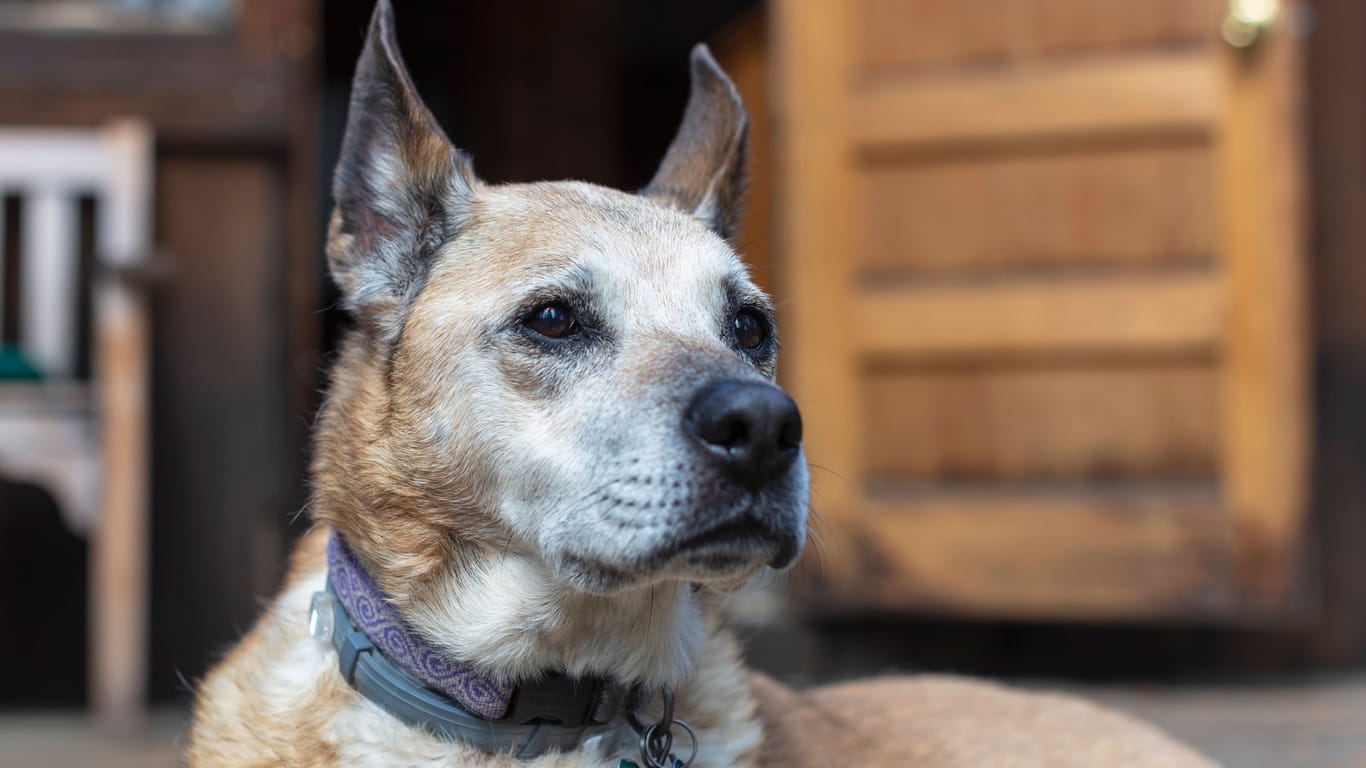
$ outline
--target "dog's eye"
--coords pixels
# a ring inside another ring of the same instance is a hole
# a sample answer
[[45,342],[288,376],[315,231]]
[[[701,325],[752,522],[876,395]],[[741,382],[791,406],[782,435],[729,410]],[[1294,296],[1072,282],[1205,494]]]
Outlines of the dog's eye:
[[743,348],[750,351],[756,351],[763,347],[769,337],[768,322],[759,312],[751,308],[745,308],[738,311],[734,317],[732,323],[736,339]]
[[554,339],[560,339],[572,335],[579,327],[572,311],[563,303],[556,301],[547,303],[536,308],[524,319],[524,324],[530,329],[539,335]]

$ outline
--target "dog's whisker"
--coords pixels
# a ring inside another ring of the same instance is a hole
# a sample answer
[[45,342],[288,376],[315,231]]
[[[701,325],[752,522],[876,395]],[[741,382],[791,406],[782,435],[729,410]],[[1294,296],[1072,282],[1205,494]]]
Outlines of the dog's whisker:
[[846,476],[838,471],[826,466],[807,461],[807,465],[809,469],[819,471],[834,477],[846,486],[852,489],[856,484]]
[[311,518],[314,505],[314,501],[310,499],[289,515],[288,521],[290,525],[296,524],[302,518],[308,517]]
[[818,508],[813,505],[808,505],[809,518],[814,524],[811,529],[815,531],[818,527],[821,531],[830,532],[830,522],[823,513],[820,512]]

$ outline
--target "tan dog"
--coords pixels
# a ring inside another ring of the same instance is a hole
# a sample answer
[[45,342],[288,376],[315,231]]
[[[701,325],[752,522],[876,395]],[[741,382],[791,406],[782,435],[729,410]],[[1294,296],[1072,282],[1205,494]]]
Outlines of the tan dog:
[[[789,566],[805,538],[807,479],[796,406],[773,383],[777,346],[769,300],[755,288],[730,243],[741,195],[746,118],[738,95],[703,47],[692,55],[693,89],[684,122],[655,179],[640,196],[573,182],[494,186],[480,182],[416,96],[396,50],[388,2],[380,1],[359,63],[337,179],[327,256],[357,326],[344,340],[317,432],[311,512],[317,526],[296,551],[287,584],[257,625],[200,687],[188,747],[192,766],[566,766],[671,765],[695,751],[695,766],[1194,766],[1208,763],[1144,725],[1064,697],[1014,693],[981,683],[943,678],[882,680],[798,694],[745,671],[733,638],[717,624],[719,601],[759,570]],[[662,715],[668,695],[676,697],[672,718]]]

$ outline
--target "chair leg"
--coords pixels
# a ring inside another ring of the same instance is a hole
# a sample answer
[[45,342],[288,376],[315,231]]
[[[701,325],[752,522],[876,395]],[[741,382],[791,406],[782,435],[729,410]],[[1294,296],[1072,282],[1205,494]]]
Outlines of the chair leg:
[[147,306],[134,289],[106,274],[97,290],[97,400],[101,430],[103,508],[92,546],[90,639],[91,703],[99,724],[118,731],[138,728],[143,724],[147,670],[148,538],[148,369],[149,348]]

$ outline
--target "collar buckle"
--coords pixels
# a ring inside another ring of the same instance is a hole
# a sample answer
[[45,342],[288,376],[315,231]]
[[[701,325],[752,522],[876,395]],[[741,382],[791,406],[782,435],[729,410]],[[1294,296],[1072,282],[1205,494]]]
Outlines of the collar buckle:
[[562,673],[549,673],[533,685],[518,688],[513,695],[506,714],[498,722],[525,724],[535,721],[554,722],[564,726],[577,727],[611,720],[621,697],[617,696],[615,701],[609,700],[615,688],[600,678],[586,679],[572,678]]

